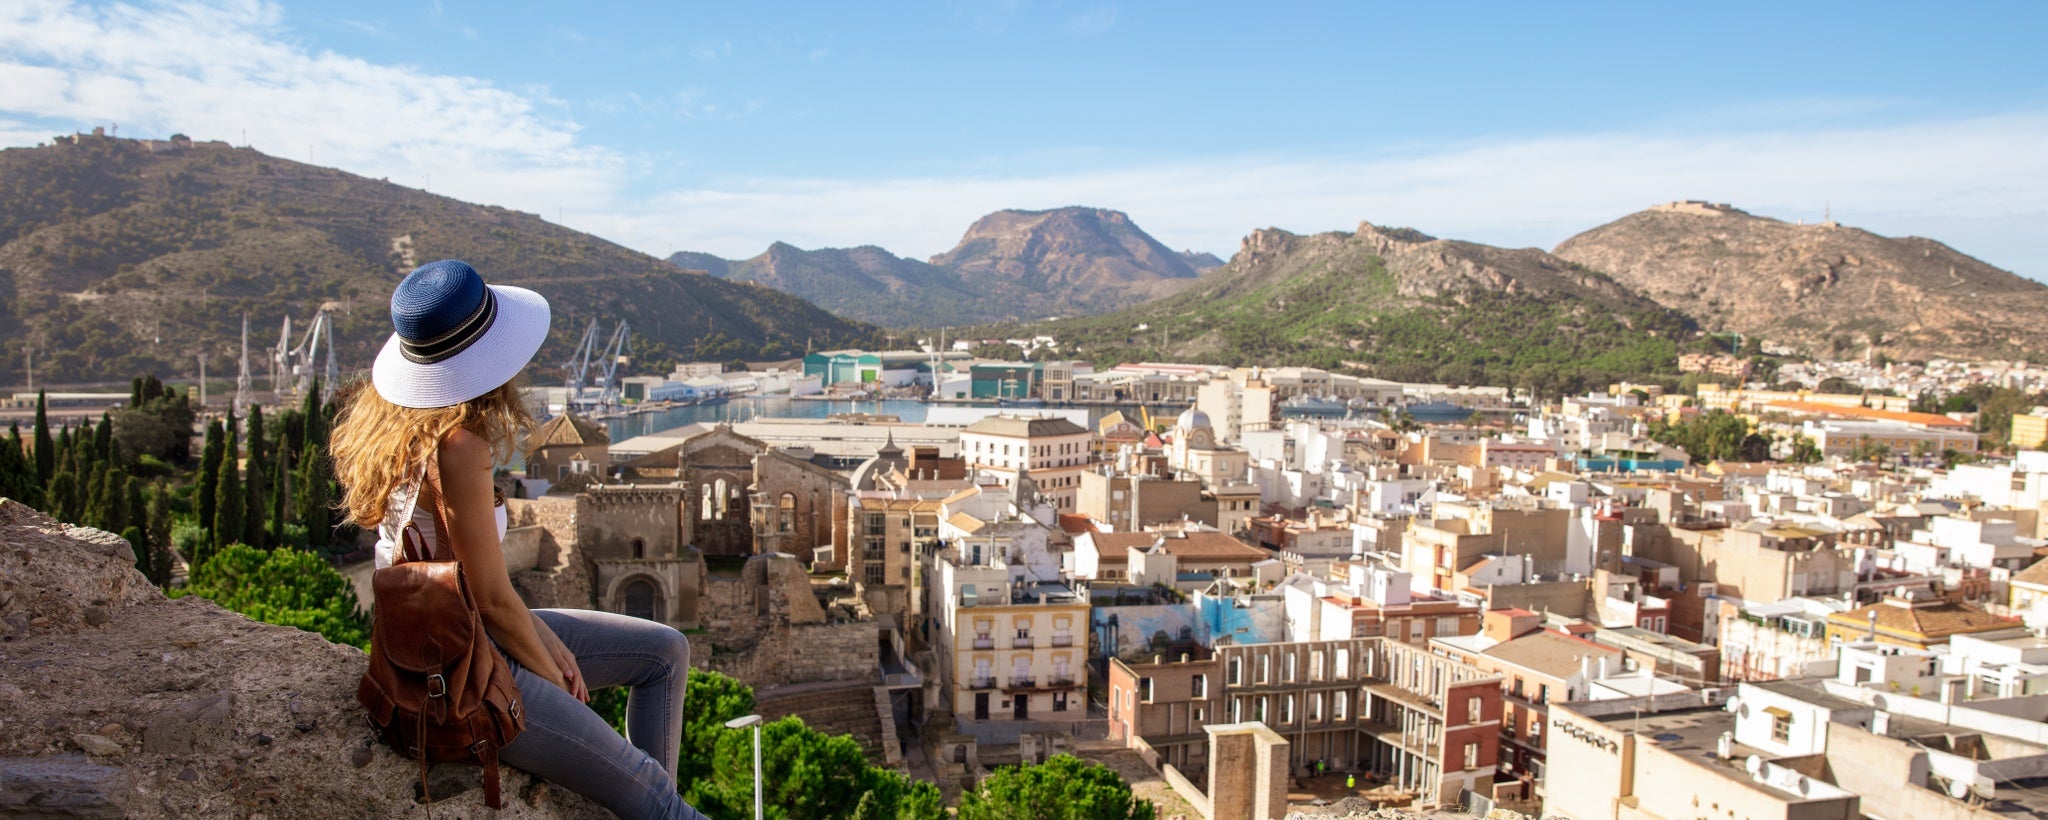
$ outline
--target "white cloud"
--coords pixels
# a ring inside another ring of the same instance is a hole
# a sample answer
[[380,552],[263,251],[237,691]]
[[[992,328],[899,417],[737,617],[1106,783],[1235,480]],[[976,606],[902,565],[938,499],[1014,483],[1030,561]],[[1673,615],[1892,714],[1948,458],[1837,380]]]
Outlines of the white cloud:
[[[62,131],[119,121],[123,134],[247,139],[262,150],[404,183],[467,199],[540,213],[653,254],[684,248],[745,257],[780,239],[807,247],[876,244],[917,258],[941,252],[977,217],[991,210],[1080,204],[1122,209],[1169,245],[1229,254],[1248,230],[1273,225],[1301,232],[1353,228],[1360,219],[1497,244],[1544,246],[1656,202],[1684,197],[1727,201],[1768,216],[1816,219],[1829,203],[1837,219],[1883,233],[1928,235],[2023,274],[2048,277],[2048,175],[2048,111],[1829,130],[1803,122],[1772,129],[1720,119],[1699,127],[1657,123],[1640,131],[1483,140],[1331,155],[1245,155],[1107,164],[1095,153],[1073,170],[1030,175],[964,173],[887,179],[727,178],[650,196],[628,195],[658,158],[624,154],[593,144],[544,89],[511,90],[483,80],[370,62],[295,45],[277,7],[257,0],[91,8],[63,0],[19,0],[0,5],[0,143],[29,145]],[[702,119],[745,115],[759,103],[710,103],[701,92],[684,90],[659,99],[630,95],[589,103],[591,110]],[[974,9],[1012,9],[1000,1]]]
[[556,103],[539,91],[525,96],[474,78],[431,74],[416,69],[380,65],[329,52],[313,52],[291,43],[275,6],[254,0],[92,8],[62,0],[29,0],[0,9],[0,114],[74,129],[118,121],[129,135],[178,133],[247,143],[284,158],[305,159],[415,186],[430,180],[436,192],[533,210],[594,210],[613,201],[620,182],[618,155],[582,142],[574,122],[544,116],[539,109]]

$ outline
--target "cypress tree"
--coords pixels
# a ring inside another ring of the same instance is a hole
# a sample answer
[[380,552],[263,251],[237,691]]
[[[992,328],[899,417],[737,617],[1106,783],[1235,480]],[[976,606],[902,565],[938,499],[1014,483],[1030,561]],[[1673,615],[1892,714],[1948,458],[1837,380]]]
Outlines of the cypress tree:
[[34,463],[38,485],[47,487],[56,470],[56,446],[51,437],[46,410],[46,393],[39,390],[34,425]]
[[110,485],[110,471],[105,464],[97,464],[88,470],[81,470],[79,474],[85,479],[81,483],[82,509],[80,517],[76,521],[82,525],[117,532],[119,528],[111,527],[113,512]]
[[59,470],[52,478],[47,489],[49,514],[61,521],[73,522],[78,521],[77,480],[69,470]]
[[316,443],[324,449],[327,442],[327,428],[320,397],[321,385],[317,378],[312,381],[311,387],[305,395],[301,411],[304,416],[305,429],[304,434],[306,441]]
[[145,400],[143,387],[144,379],[141,375],[131,379],[131,391],[128,404],[129,408],[139,408],[143,406]]
[[[211,527],[217,506],[217,491],[219,466],[223,460],[223,452],[225,447],[224,434],[220,420],[209,421],[205,436],[201,462],[199,469],[196,503],[199,523],[203,526]],[[187,556],[194,564],[198,563],[195,556]]]
[[102,418],[96,428],[93,442],[95,458],[100,462],[109,463],[113,461],[114,454],[112,433],[113,429],[110,412],[103,412]]
[[0,442],[0,497],[11,498],[33,507],[41,508],[41,485],[35,478],[33,461],[25,449],[21,438],[18,424],[11,424],[8,437]]
[[327,479],[322,454],[310,440],[300,455],[297,480],[301,488],[302,505],[299,511],[300,519],[306,528],[309,546],[315,547],[324,545],[332,538],[331,513],[329,507]]
[[143,537],[147,538],[148,510],[143,481],[133,476],[126,475],[124,470],[123,481],[123,503],[122,507],[123,519],[126,525],[143,527],[145,532]]
[[252,547],[267,548],[272,542],[265,536],[268,507],[266,497],[269,485],[264,422],[260,404],[250,408],[247,424],[248,433],[247,458],[245,469],[244,528],[242,541]]
[[217,501],[212,524],[211,542],[216,551],[240,540],[244,532],[243,508],[245,500],[235,457],[222,458],[219,467],[219,477],[216,483],[217,491]]
[[152,486],[147,507],[147,533],[151,562],[145,573],[159,588],[168,587],[172,566],[171,549],[172,516],[170,508],[171,502],[168,492],[160,484]]
[[286,513],[288,506],[289,469],[286,464],[280,463],[275,466],[270,489],[266,496],[269,506],[265,513],[268,523],[271,541],[275,545],[287,545]]

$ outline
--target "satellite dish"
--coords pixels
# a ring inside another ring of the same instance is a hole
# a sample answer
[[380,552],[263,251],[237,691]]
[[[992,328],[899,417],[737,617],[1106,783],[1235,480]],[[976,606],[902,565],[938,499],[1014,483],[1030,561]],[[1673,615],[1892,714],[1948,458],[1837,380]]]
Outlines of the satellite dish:
[[1951,797],[1960,800],[1965,799],[1969,796],[1970,790],[1970,784],[1962,779],[1958,778],[1950,780],[1947,790]]
[[1752,777],[1759,776],[1763,769],[1763,760],[1758,756],[1754,754],[1747,756],[1745,763],[1746,770]]

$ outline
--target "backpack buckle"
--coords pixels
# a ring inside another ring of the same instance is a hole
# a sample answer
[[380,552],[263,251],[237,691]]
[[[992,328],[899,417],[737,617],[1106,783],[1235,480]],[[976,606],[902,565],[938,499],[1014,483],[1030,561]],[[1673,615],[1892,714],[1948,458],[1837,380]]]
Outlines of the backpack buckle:
[[440,674],[432,674],[427,677],[427,693],[430,698],[444,697],[447,693],[446,679]]

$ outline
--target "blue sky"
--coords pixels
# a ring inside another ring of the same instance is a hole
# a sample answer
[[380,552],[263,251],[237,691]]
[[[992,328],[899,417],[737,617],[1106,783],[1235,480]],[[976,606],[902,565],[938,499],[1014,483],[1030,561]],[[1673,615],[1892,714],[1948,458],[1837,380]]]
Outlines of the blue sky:
[[424,2],[274,3],[238,0],[122,4],[18,0],[0,5],[0,144],[31,145],[56,133],[120,122],[122,135],[243,139],[271,153],[533,212],[657,255],[685,248],[746,257],[777,238],[807,247],[874,243],[914,258],[943,252],[975,217],[995,208],[1081,204],[1123,209],[1166,243],[1227,254],[1254,228],[1349,229],[1362,219],[1499,244],[1543,246],[1661,200],[1707,197],[1787,220],[1834,217],[1881,233],[1928,235],[2027,276],[2048,275],[2048,59],[2036,41],[2048,22],[2048,4],[1299,3],[930,2],[779,4]]

